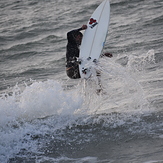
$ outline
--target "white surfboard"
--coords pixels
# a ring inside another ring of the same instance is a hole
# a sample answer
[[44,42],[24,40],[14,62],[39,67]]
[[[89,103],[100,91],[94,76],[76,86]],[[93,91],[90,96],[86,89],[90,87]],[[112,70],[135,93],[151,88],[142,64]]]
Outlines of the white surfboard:
[[92,15],[90,19],[87,24],[87,28],[84,33],[81,45],[80,50],[79,60],[81,60],[81,65],[80,63],[79,67],[81,78],[85,78],[86,79],[92,76],[92,70],[95,66],[101,54],[103,48],[105,44],[105,41],[108,31],[110,16],[110,5],[109,0],[104,0],[97,8]]

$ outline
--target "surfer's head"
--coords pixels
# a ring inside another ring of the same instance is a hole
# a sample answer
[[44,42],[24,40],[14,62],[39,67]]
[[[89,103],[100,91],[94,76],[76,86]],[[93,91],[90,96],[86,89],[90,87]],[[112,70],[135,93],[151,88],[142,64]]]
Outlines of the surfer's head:
[[83,39],[83,34],[80,32],[78,32],[75,37],[75,39],[78,45],[81,45],[82,37]]

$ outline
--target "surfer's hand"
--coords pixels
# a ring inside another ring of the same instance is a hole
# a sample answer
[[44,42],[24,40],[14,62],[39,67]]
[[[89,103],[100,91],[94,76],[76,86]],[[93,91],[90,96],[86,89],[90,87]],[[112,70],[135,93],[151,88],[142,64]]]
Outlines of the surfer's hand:
[[83,30],[87,29],[87,25],[84,25],[81,27],[82,29]]
[[104,53],[103,56],[110,57],[110,58],[114,56],[112,54],[107,52],[108,53]]

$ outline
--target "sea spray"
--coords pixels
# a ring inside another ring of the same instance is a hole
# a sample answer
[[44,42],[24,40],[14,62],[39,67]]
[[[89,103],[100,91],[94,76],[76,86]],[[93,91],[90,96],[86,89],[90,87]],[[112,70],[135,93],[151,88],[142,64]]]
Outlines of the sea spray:
[[18,91],[15,92],[15,89],[13,89],[13,93],[10,95],[4,94],[0,99],[0,110],[2,118],[1,119],[1,124],[2,126],[6,124],[10,121],[17,119],[22,119],[31,120],[48,116],[55,115],[61,115],[70,114],[70,115],[74,114],[76,110],[77,110],[81,107],[82,103],[80,96],[77,92],[67,91],[67,92],[63,90],[62,86],[59,82],[51,80],[47,80],[49,81],[40,82],[36,82],[36,81],[32,84],[28,86],[27,85],[23,91],[18,93]]
[[142,54],[142,56],[135,57],[129,57],[126,66],[124,66],[117,62],[118,58],[106,58],[108,57],[101,58],[97,67],[97,70],[101,72],[100,81],[101,86],[102,84],[102,93],[98,94],[97,92],[99,85],[97,76],[93,74],[92,78],[87,80],[83,80],[83,82],[79,84],[81,89],[79,92],[83,92],[84,97],[86,106],[88,111],[93,114],[98,113],[122,112],[126,112],[130,113],[134,112],[136,113],[143,114],[149,111],[149,104],[143,89],[143,87],[140,82],[141,78],[141,72],[143,75],[146,65],[154,63],[154,50],[149,50],[146,54]]

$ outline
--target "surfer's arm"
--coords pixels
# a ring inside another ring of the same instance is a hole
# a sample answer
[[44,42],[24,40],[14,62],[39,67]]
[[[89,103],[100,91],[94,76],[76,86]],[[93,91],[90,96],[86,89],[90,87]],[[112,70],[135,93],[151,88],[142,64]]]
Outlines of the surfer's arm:
[[79,31],[87,29],[87,25],[82,25],[82,27],[78,29],[75,30]]
[[83,30],[87,29],[87,25],[82,25],[82,27],[77,29],[75,29],[67,33],[68,37],[69,36],[78,32],[82,30]]
[[74,43],[75,41],[75,37],[79,32],[79,31],[87,29],[87,25],[83,25],[81,28],[75,29],[67,33],[67,38],[69,42]]

